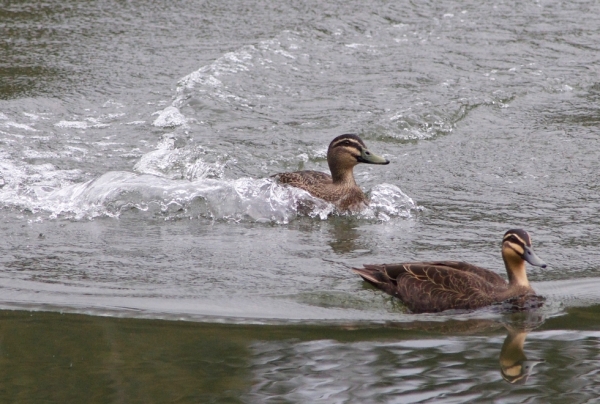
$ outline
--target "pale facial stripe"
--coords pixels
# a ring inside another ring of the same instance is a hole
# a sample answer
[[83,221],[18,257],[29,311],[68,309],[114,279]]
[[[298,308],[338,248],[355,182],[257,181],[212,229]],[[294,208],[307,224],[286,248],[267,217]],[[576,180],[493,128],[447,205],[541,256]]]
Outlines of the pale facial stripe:
[[505,241],[511,238],[512,237],[516,238],[522,245],[531,245],[530,241],[528,240],[523,239],[521,236],[516,233],[510,233],[506,235],[503,240]]
[[507,244],[509,248],[513,249],[515,252],[521,256],[525,253],[523,246],[509,241],[504,242]]
[[340,146],[341,143],[348,142],[352,144],[350,145],[344,145],[342,146],[348,147],[352,147],[357,149],[361,152],[364,146],[361,143],[354,139],[348,138],[342,138],[337,141],[330,146],[330,148],[334,148]]

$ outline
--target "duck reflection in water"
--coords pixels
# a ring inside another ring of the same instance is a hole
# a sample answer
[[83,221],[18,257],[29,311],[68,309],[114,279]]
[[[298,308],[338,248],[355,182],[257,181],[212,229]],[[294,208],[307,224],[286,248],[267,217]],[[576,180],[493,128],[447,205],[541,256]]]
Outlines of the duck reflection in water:
[[[447,336],[464,336],[491,335],[496,335],[501,328],[505,328],[507,332],[498,357],[502,379],[511,384],[525,384],[530,376],[535,365],[546,361],[542,359],[528,359],[524,350],[525,341],[528,334],[543,324],[545,320],[544,315],[537,312],[519,312],[503,316],[502,321],[488,319],[474,320],[453,320],[442,322],[422,322],[395,324],[391,327],[407,331],[415,331]],[[490,352],[497,352],[495,347]],[[491,354],[490,359],[496,356]],[[487,342],[494,345],[491,341]]]
[[328,243],[334,252],[341,255],[351,253],[359,253],[362,251],[370,251],[369,246],[367,242],[363,241],[361,243],[361,237],[365,235],[358,230],[359,224],[350,218],[333,217],[327,224],[330,237]]
[[535,365],[544,361],[543,359],[537,360],[528,360],[524,351],[524,343],[530,329],[523,327],[516,327],[509,325],[505,325],[507,329],[508,333],[502,346],[499,358],[501,374],[503,379],[509,383],[514,384],[525,384],[529,377]]

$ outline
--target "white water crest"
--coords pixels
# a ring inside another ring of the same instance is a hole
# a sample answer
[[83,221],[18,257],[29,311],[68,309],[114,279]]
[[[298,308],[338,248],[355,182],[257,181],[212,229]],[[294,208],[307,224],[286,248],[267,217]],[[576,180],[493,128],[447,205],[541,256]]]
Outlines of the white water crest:
[[78,184],[74,184],[55,190],[38,189],[37,197],[29,203],[28,209],[36,211],[50,211],[50,218],[89,219],[100,216],[117,217],[129,210],[134,210],[167,220],[187,218],[201,218],[213,220],[269,222],[284,224],[301,215],[326,219],[334,210],[333,205],[313,197],[301,190],[276,184],[272,179],[260,179],[242,178],[235,180],[221,179],[173,180],[148,174],[138,174],[130,172],[115,171],[107,173],[93,180]]
[[[328,57],[332,52],[338,55],[340,64],[349,66],[358,65],[366,53],[377,52],[379,45],[375,39],[356,35],[353,29],[344,30],[334,43],[330,38],[315,37],[313,32],[301,29],[297,31],[285,30],[275,37],[226,53],[217,59],[180,79],[172,103],[155,114],[154,126],[187,129],[190,122],[196,122],[208,130],[236,128],[239,124],[250,130],[260,130],[265,125],[269,126],[276,122],[293,122],[302,126],[318,128],[331,119],[328,115],[336,115],[356,131],[373,133],[377,136],[404,140],[425,139],[452,132],[456,122],[465,115],[463,104],[447,105],[433,105],[412,94],[403,94],[392,91],[379,93],[371,99],[360,101],[369,104],[368,111],[356,112],[355,101],[340,99],[339,92],[354,94],[359,87],[373,85],[357,80],[355,71],[340,70]],[[397,105],[405,104],[398,99],[415,98],[409,107],[397,109]],[[397,34],[395,27],[382,35],[391,37]],[[353,43],[357,39],[369,42],[364,44]]]
[[185,125],[186,121],[185,117],[181,113],[177,107],[171,106],[154,114],[159,116],[154,120],[153,125],[159,127],[175,127]]
[[[236,161],[229,154],[209,149],[171,133],[163,134],[155,150],[143,154],[133,167],[133,171],[110,171],[93,178],[80,170],[62,170],[50,163],[34,164],[15,160],[7,153],[0,153],[0,201],[6,208],[13,208],[36,215],[37,220],[53,219],[89,220],[98,217],[118,217],[127,212],[144,216],[152,219],[159,218],[164,220],[195,219],[285,224],[299,217],[309,217],[324,220],[332,214],[340,214],[332,204],[312,196],[304,190],[280,184],[270,178],[227,178],[225,169],[230,161]],[[368,220],[387,221],[395,217],[406,218],[419,209],[413,200],[393,184],[378,184],[369,193],[371,205],[355,216]]]
[[[116,217],[129,210],[134,210],[167,220],[186,218],[201,218],[213,220],[267,222],[282,224],[288,223],[300,216],[307,216],[323,220],[337,211],[333,205],[312,196],[304,190],[279,184],[269,178],[260,179],[242,178],[233,180],[204,178],[192,180],[171,179],[149,174],[116,171],[106,173],[95,179],[86,182],[72,184],[58,189],[48,186],[33,186],[25,194],[3,193],[5,204],[38,214],[47,211],[49,219],[62,218],[81,220],[104,216]],[[418,210],[417,205],[396,186],[388,184],[375,186],[371,192],[371,205],[357,216],[362,218],[388,221],[392,217],[411,217],[411,213]]]
[[422,209],[407,195],[398,187],[394,185],[385,183],[374,186],[369,193],[370,199],[369,207],[365,211],[360,213],[365,217],[374,217],[382,221],[387,221],[394,217],[400,217],[407,218],[411,217],[413,213]]
[[[50,187],[33,187],[34,194],[18,197],[19,208],[37,213],[43,211],[49,212],[49,218],[90,219],[101,216],[118,217],[124,212],[134,210],[167,220],[187,218],[193,219],[200,218],[212,220],[264,222],[283,224],[302,216],[324,219],[337,211],[333,205],[311,195],[304,190],[280,184],[269,178],[258,179],[242,178],[236,180],[203,178],[192,180],[171,179],[150,174],[139,174],[131,172],[115,171],[106,173],[95,179],[82,183],[76,183],[57,189]],[[396,186],[388,184],[375,186],[371,192],[371,205],[357,216],[362,218],[388,221],[392,217],[410,217],[411,213],[418,210],[417,205]]]

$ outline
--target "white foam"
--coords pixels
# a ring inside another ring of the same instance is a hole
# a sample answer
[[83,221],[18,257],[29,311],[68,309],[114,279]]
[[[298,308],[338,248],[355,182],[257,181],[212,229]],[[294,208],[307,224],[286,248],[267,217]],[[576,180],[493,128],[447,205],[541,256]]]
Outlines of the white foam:
[[202,217],[213,220],[239,221],[246,220],[260,222],[287,223],[299,215],[299,207],[311,207],[302,214],[325,219],[333,210],[333,206],[323,201],[314,198],[304,191],[298,189],[282,186],[269,179],[257,179],[244,178],[233,180],[200,179],[194,181],[172,180],[151,175],[126,172],[109,172],[96,179],[84,183],[71,185],[45,194],[38,194],[38,207],[44,206],[52,212],[52,217],[66,217],[78,219],[91,218],[99,216],[119,216],[122,212],[133,209],[161,216],[166,219]]
[[70,121],[62,120],[55,124],[55,126],[63,128],[64,128],[87,129],[89,126],[88,122],[82,121]]
[[169,106],[163,110],[156,113],[159,116],[154,120],[153,125],[159,127],[172,127],[181,126],[186,124],[186,119],[184,115],[179,111],[179,109],[173,106]]
[[[158,149],[143,155],[134,168],[135,172],[116,171],[106,173],[88,182],[80,182],[83,175],[79,170],[59,170],[51,164],[28,164],[24,162],[16,163],[0,155],[0,171],[2,175],[2,190],[0,200],[4,205],[36,213],[47,212],[47,219],[62,218],[86,220],[101,216],[118,217],[124,212],[134,210],[143,214],[168,220],[183,218],[200,218],[212,220],[265,222],[284,224],[302,216],[324,219],[337,212],[333,205],[317,198],[300,189],[277,183],[269,178],[257,179],[248,178],[224,179],[225,156],[221,158],[199,146],[175,147],[179,141],[175,136],[166,133],[158,145]],[[371,205],[358,217],[387,221],[394,217],[410,217],[412,212],[419,209],[414,202],[395,185],[382,184],[374,187],[370,192]],[[27,156],[37,158],[58,157],[40,152],[27,151]],[[69,146],[69,152],[80,154],[85,157],[87,150]]]
[[6,122],[3,122],[0,126],[7,128],[13,128],[22,129],[28,131],[37,132],[38,130],[28,125],[10,121]]
[[162,148],[148,153],[142,156],[139,161],[134,167],[134,171],[144,174],[151,174],[156,176],[174,179],[185,179],[192,180],[206,178],[222,178],[224,165],[225,164],[218,162],[211,164],[207,163],[200,158],[206,152],[200,147],[188,147],[180,149],[174,149]]
[[397,186],[392,184],[384,184],[375,185],[369,193],[370,199],[370,203],[368,209],[361,213],[364,217],[371,218],[376,218],[382,221],[387,221],[394,217],[402,217],[406,218],[411,217],[414,212],[421,210],[416,203]]

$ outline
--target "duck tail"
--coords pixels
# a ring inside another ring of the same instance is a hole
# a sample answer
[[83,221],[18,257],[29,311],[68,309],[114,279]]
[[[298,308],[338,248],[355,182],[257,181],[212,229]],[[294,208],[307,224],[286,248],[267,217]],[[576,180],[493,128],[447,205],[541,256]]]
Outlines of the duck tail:
[[365,268],[352,268],[352,271],[362,277],[366,281],[376,286],[382,284],[381,273],[365,266]]

